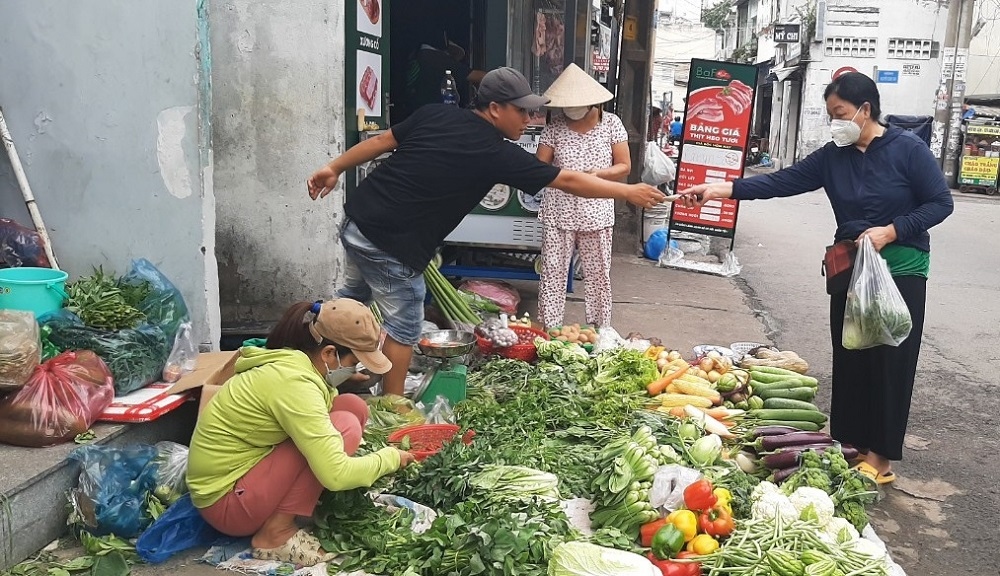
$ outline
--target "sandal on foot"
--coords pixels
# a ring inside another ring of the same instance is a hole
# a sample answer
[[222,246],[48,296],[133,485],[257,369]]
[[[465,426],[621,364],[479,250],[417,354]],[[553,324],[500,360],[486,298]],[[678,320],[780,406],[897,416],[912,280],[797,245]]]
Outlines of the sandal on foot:
[[891,483],[896,479],[895,475],[891,470],[883,474],[878,472],[878,470],[867,462],[862,462],[853,467],[859,472],[859,473],[875,481],[877,485],[883,485]]
[[282,546],[268,549],[254,548],[251,553],[255,559],[285,562],[301,566],[313,566],[320,563],[329,561],[335,558],[334,554],[320,552],[322,548],[318,539],[307,531],[300,529]]

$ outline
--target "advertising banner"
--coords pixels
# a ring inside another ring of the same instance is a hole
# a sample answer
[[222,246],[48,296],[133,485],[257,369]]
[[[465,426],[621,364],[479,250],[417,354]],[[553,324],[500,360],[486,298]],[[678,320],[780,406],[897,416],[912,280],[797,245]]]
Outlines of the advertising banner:
[[[681,191],[697,184],[730,181],[742,176],[754,104],[757,68],[749,65],[694,59],[691,63],[681,149],[678,161],[676,189]],[[738,202],[734,200],[710,201],[699,208],[688,209],[674,202],[669,228],[671,232],[682,231],[734,239],[738,208]]]

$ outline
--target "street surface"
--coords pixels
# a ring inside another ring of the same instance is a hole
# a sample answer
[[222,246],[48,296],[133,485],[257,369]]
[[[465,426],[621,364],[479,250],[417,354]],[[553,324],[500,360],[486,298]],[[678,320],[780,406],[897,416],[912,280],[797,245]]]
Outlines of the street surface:
[[[957,195],[955,213],[932,231],[932,260],[928,291],[927,316],[903,460],[894,466],[897,477],[874,512],[873,525],[909,576],[979,575],[1000,574],[997,562],[1000,545],[1000,465],[996,457],[1000,449],[996,425],[997,362],[1000,357],[1000,257],[997,239],[1000,201]],[[819,268],[825,246],[831,242],[835,224],[825,193],[817,192],[792,198],[741,203],[735,248],[743,268],[741,276],[752,305],[764,321],[773,340],[784,349],[793,349],[811,363],[811,372],[821,380],[819,407],[829,409],[829,388],[831,365],[828,302]]]

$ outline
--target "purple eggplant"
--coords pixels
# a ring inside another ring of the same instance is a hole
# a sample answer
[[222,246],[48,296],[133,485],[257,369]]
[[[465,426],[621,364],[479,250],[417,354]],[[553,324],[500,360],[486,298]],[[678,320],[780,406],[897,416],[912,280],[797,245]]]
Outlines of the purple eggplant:
[[768,455],[763,458],[763,464],[768,468],[773,470],[786,468],[797,464],[801,453],[807,450],[813,450],[820,451],[834,446],[832,443],[818,443],[808,445],[784,447],[773,453]]
[[799,466],[795,465],[793,466],[773,471],[773,483],[779,484],[796,472],[799,468]]
[[784,447],[814,444],[828,444],[832,442],[832,438],[827,434],[822,432],[802,431],[797,431],[784,434],[772,436],[766,436],[758,438],[757,442],[762,450],[769,451]]
[[752,433],[754,437],[782,435],[785,434],[800,431],[797,429],[789,426],[773,425],[767,426],[760,426],[754,429]]

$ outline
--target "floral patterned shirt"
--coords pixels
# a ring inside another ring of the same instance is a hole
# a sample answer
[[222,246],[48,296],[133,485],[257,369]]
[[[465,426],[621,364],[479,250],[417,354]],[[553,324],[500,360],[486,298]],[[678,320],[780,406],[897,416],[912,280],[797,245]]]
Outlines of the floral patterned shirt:
[[[595,127],[585,133],[576,132],[567,126],[565,117],[561,115],[555,116],[542,132],[539,144],[551,147],[554,151],[553,165],[563,169],[585,172],[590,172],[610,168],[613,164],[612,145],[628,140],[628,134],[620,119],[614,114],[604,112],[602,118]],[[610,199],[600,199],[582,198],[554,188],[545,188],[538,218],[545,224],[564,230],[591,231],[612,227],[614,223],[614,201]]]

